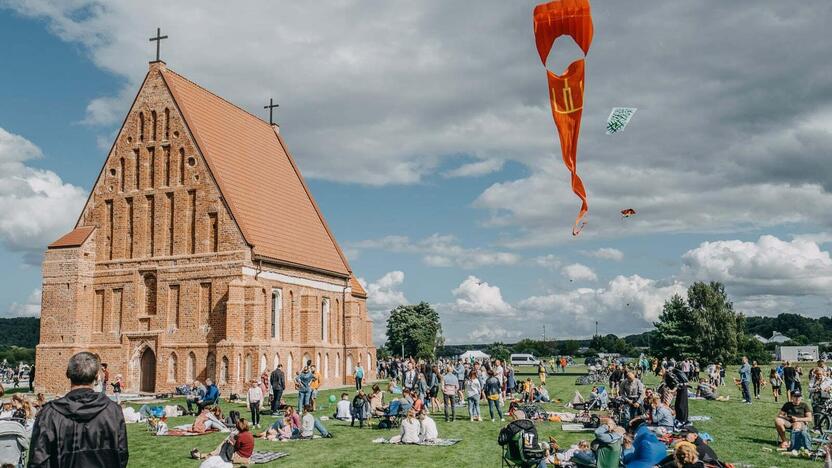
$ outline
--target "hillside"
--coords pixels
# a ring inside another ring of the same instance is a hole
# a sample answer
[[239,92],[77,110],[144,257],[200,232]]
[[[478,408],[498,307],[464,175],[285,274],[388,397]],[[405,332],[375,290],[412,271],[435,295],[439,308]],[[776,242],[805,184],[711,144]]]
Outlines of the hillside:
[[27,348],[34,348],[39,342],[40,318],[24,317],[26,318],[0,318],[0,330],[3,330],[0,334],[0,346],[15,346]]

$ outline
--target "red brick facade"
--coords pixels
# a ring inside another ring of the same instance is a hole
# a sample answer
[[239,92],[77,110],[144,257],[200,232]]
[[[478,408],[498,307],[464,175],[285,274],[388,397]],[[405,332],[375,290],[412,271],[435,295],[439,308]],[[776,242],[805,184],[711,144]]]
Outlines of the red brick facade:
[[[87,349],[99,354],[114,376],[122,373],[127,391],[170,392],[175,386],[196,379],[212,378],[225,394],[242,391],[243,382],[282,363],[288,375],[293,375],[307,358],[318,364],[326,387],[349,383],[353,367],[360,362],[371,379],[375,374],[375,349],[372,345],[372,324],[367,315],[364,292],[351,286],[351,274],[259,256],[247,241],[231,202],[216,181],[216,167],[211,167],[194,137],[193,122],[186,121],[162,74],[164,63],[153,63],[96,182],[74,232],[48,248],[43,265],[41,336],[37,351],[37,391],[66,392],[68,384],[64,376],[67,359],[75,352]],[[279,235],[281,223],[292,223],[292,210],[261,221]]]

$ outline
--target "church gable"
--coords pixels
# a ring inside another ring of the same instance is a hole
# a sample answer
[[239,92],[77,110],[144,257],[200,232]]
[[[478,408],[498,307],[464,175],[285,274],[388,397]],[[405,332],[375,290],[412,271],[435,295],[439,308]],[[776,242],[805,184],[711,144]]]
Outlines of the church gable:
[[121,260],[207,253],[242,249],[247,246],[233,218],[228,211],[208,166],[200,153],[159,70],[164,64],[154,63],[143,84],[95,184],[78,226],[96,226],[99,232],[96,249],[97,260]]

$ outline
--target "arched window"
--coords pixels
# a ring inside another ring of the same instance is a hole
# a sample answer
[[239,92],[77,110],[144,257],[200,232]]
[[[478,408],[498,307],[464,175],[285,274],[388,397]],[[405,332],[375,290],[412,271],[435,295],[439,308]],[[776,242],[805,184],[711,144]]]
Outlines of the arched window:
[[156,315],[157,309],[156,300],[157,284],[155,275],[151,273],[144,274],[144,287],[145,291],[144,311],[145,315]]
[[301,370],[305,367],[307,367],[309,362],[311,361],[311,357],[308,354],[304,353],[302,357],[302,361],[299,366],[300,371]]
[[229,361],[227,357],[223,356],[221,363],[220,374],[219,381],[224,384],[228,382],[229,368]]
[[371,369],[373,369],[373,367],[371,367],[372,359],[370,354],[369,351],[366,355],[366,359],[365,372],[370,372]]
[[248,353],[245,358],[245,363],[244,378],[246,382],[247,382],[251,381],[252,377],[252,356]]
[[177,358],[176,354],[172,352],[169,357],[168,361],[168,365],[167,382],[171,383],[176,382],[177,370]]
[[336,353],[336,359],[335,374],[336,378],[341,376],[341,360],[340,353]]
[[157,139],[157,114],[155,110],[151,112],[151,123],[152,127],[151,131],[152,141],[156,141]]
[[288,341],[292,341],[294,338],[295,329],[294,322],[295,318],[294,309],[294,296],[292,290],[289,293],[289,303],[290,307],[289,312],[289,328],[287,332],[288,334]]
[[327,352],[324,356],[324,370],[323,374],[325,379],[329,377],[329,355]]
[[324,298],[322,302],[321,325],[321,338],[323,342],[329,342],[329,328],[330,306],[328,298]]
[[335,309],[334,313],[335,317],[334,336],[332,338],[332,342],[336,343],[340,343],[342,334],[341,330],[342,324],[341,325],[342,314],[340,306],[340,301],[336,298],[335,305]]
[[353,364],[352,357],[349,353],[346,357],[346,366],[345,375],[349,376],[352,375],[353,369]]
[[138,138],[140,142],[144,142],[145,136],[145,120],[143,112],[138,113],[138,134],[139,132]]
[[170,127],[170,112],[168,108],[165,108],[164,111],[165,128],[164,133],[164,138],[165,140],[169,140]]
[[316,357],[315,366],[318,371],[322,370],[321,369],[321,353],[317,353]]
[[277,368],[280,363],[280,358],[279,353],[275,353],[273,363],[273,369],[277,369]]
[[214,352],[208,352],[206,360],[206,377],[216,381],[216,357]]
[[197,375],[196,362],[196,357],[194,353],[190,352],[188,356],[187,362],[186,381],[189,383],[194,381]]
[[286,373],[285,374],[288,381],[288,379],[292,379],[294,378],[293,367],[293,354],[290,352],[287,359]]
[[282,289],[273,289],[272,292],[271,320],[272,320],[271,329],[271,338],[278,338],[280,335],[280,325],[282,305]]
[[267,362],[267,358],[265,354],[263,354],[260,359],[259,368],[258,374],[262,374],[265,370],[266,372]]
[[243,363],[242,359],[242,355],[238,353],[235,363],[236,372],[235,373],[235,380],[238,384],[239,383],[242,376],[242,371],[241,373]]

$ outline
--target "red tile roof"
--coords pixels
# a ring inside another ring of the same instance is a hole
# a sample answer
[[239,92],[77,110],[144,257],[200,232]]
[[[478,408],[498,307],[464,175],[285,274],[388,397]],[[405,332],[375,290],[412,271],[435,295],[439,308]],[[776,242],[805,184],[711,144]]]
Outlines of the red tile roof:
[[247,242],[252,246],[255,255],[288,263],[311,267],[346,276],[351,271],[348,263],[324,219],[284,142],[271,125],[166,68],[162,68],[161,72],[182,114],[189,129]]
[[358,297],[367,298],[368,295],[366,291],[360,283],[354,276],[350,276],[350,286],[352,291],[352,295]]
[[85,242],[95,229],[94,225],[87,227],[79,227],[68,233],[49,245],[48,248],[62,248],[77,247],[81,245]]

